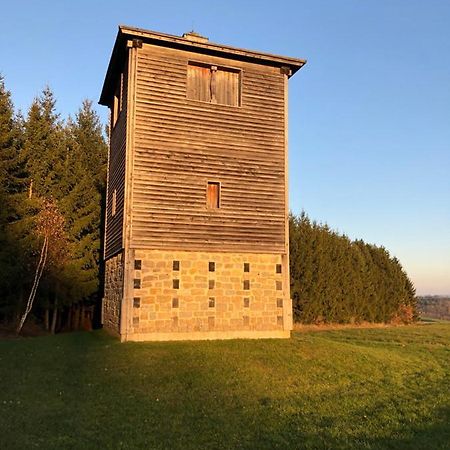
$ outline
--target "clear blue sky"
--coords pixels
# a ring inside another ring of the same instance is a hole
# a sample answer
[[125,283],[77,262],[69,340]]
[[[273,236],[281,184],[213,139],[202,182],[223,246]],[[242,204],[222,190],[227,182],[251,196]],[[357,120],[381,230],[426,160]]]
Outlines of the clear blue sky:
[[[290,80],[290,204],[294,212],[306,211],[311,218],[323,221],[351,237],[382,245],[399,258],[413,280],[419,293],[450,293],[450,0],[386,0],[234,1],[73,1],[24,1],[2,2],[1,12],[0,67],[17,107],[26,112],[34,96],[47,84],[54,90],[62,117],[76,112],[83,98],[98,99],[118,24],[126,24],[179,35],[193,28],[217,43],[305,58],[309,64]],[[98,107],[101,117],[106,121],[106,109]]]

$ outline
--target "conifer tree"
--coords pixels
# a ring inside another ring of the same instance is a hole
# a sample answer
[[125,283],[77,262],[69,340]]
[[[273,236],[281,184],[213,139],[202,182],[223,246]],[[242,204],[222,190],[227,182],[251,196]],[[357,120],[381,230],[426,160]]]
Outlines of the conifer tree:
[[5,86],[4,79],[0,75],[0,206],[0,293],[0,317],[8,321],[17,309],[17,298],[20,294],[21,288],[21,274],[24,261],[24,254],[23,250],[11,231],[11,224],[17,220],[19,212],[22,208],[22,199],[21,194],[24,188],[23,180],[24,176],[23,169],[20,158],[21,130],[21,118],[15,115],[10,93]]
[[66,193],[61,183],[64,167],[65,153],[61,122],[55,108],[56,101],[50,88],[46,87],[40,96],[34,100],[28,113],[24,128],[24,134],[23,157],[28,177],[29,198],[35,195],[39,197],[61,199]]
[[303,213],[298,217],[290,215],[290,258],[291,290],[295,320],[307,323],[338,322],[344,323],[365,321],[376,322],[384,322],[397,321],[408,322],[416,318],[415,290],[413,286],[397,259],[391,257],[386,249],[365,243],[361,240],[353,241],[321,224],[312,221]]
[[[22,282],[23,290],[29,291],[32,287],[35,272],[40,259],[41,245],[37,225],[43,206],[49,202],[53,203],[58,210],[58,200],[64,197],[67,191],[63,182],[63,170],[65,158],[62,124],[55,109],[55,100],[53,94],[49,88],[45,88],[40,96],[33,101],[23,126],[23,143],[20,153],[21,164],[24,169],[23,183],[25,187],[22,194],[22,207],[12,228],[16,240],[26,251]],[[67,267],[63,265],[57,267],[49,264],[42,274],[42,281],[36,294],[37,304],[47,309],[54,300],[61,285],[60,283],[50,283],[50,279],[63,278]],[[25,306],[22,301],[19,309],[23,310]],[[50,289],[42,289],[47,285]]]
[[99,273],[101,238],[101,208],[106,182],[106,169],[107,147],[102,131],[100,119],[92,108],[92,103],[86,99],[83,103],[74,120],[70,120],[67,127],[70,145],[69,160],[67,176],[69,192],[61,204],[65,212],[72,249],[72,271],[77,283],[77,300],[93,300],[99,289]]

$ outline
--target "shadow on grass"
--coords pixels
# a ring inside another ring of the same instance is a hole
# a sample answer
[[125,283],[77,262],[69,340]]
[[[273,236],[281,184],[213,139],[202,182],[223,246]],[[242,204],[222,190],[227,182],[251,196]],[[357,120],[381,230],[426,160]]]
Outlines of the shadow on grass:
[[[416,403],[410,398],[415,392],[393,394],[367,383],[367,373],[348,366],[348,358],[340,367],[340,356],[325,339],[306,336],[290,340],[224,341],[188,343],[137,343],[121,344],[103,333],[93,332],[0,343],[0,378],[3,389],[0,395],[0,433],[3,449],[41,448],[50,449],[267,449],[386,448],[443,449],[450,440],[448,426],[449,408],[434,407],[433,396],[445,396],[445,387],[437,383],[421,386],[422,402]],[[341,355],[349,358],[353,353],[342,344]],[[344,371],[352,373],[353,378],[342,381]],[[345,390],[350,379],[354,390]],[[368,360],[370,372],[375,360]]]

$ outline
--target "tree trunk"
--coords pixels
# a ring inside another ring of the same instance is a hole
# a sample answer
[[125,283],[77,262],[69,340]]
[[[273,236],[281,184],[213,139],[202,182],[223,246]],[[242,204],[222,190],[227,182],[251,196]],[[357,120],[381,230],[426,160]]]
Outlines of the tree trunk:
[[57,317],[56,326],[55,328],[60,331],[63,329],[64,321],[63,322],[64,317],[63,310],[62,311],[58,311]]
[[70,305],[68,312],[68,317],[67,321],[68,331],[72,331],[72,319],[73,309],[73,305]]
[[45,330],[48,331],[49,331],[49,309],[47,306],[44,313],[44,318]]
[[73,307],[72,316],[72,330],[76,331],[77,329],[77,324],[78,326],[77,320],[78,306],[76,303]]
[[80,328],[84,330],[85,328],[85,316],[84,303],[82,303],[81,306],[81,315],[80,313],[81,319],[80,323],[81,327]]
[[77,330],[77,324],[78,326],[77,317],[78,306],[76,303],[74,306],[73,304],[72,319],[72,330],[75,331]]
[[81,307],[82,306],[78,305],[77,312],[77,330],[81,329],[81,317],[82,319],[81,312]]
[[55,334],[56,326],[56,324],[58,313],[57,305],[58,301],[56,297],[55,299],[53,313],[52,317],[51,332],[53,334]]
[[16,332],[18,336],[21,331],[26,319],[32,308],[37,289],[39,285],[39,282],[43,272],[46,262],[48,250],[48,237],[46,236],[43,243],[38,264],[36,268],[35,275],[32,287],[27,302],[25,310],[22,315],[17,327]]

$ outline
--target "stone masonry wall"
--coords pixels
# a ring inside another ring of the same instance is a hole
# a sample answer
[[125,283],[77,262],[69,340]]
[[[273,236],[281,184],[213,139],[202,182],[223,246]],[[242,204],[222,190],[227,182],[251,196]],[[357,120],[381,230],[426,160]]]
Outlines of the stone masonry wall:
[[103,326],[107,329],[115,333],[119,333],[120,327],[120,312],[123,293],[123,276],[124,272],[123,267],[123,253],[119,253],[119,254],[107,260],[105,266],[105,295],[103,301]]
[[284,278],[281,255],[267,254],[244,254],[135,250],[135,254],[131,326],[131,334],[135,335],[151,333],[195,332],[268,331],[290,329],[290,325],[283,324],[283,308],[290,308],[290,301],[286,301],[286,297],[283,284]]

